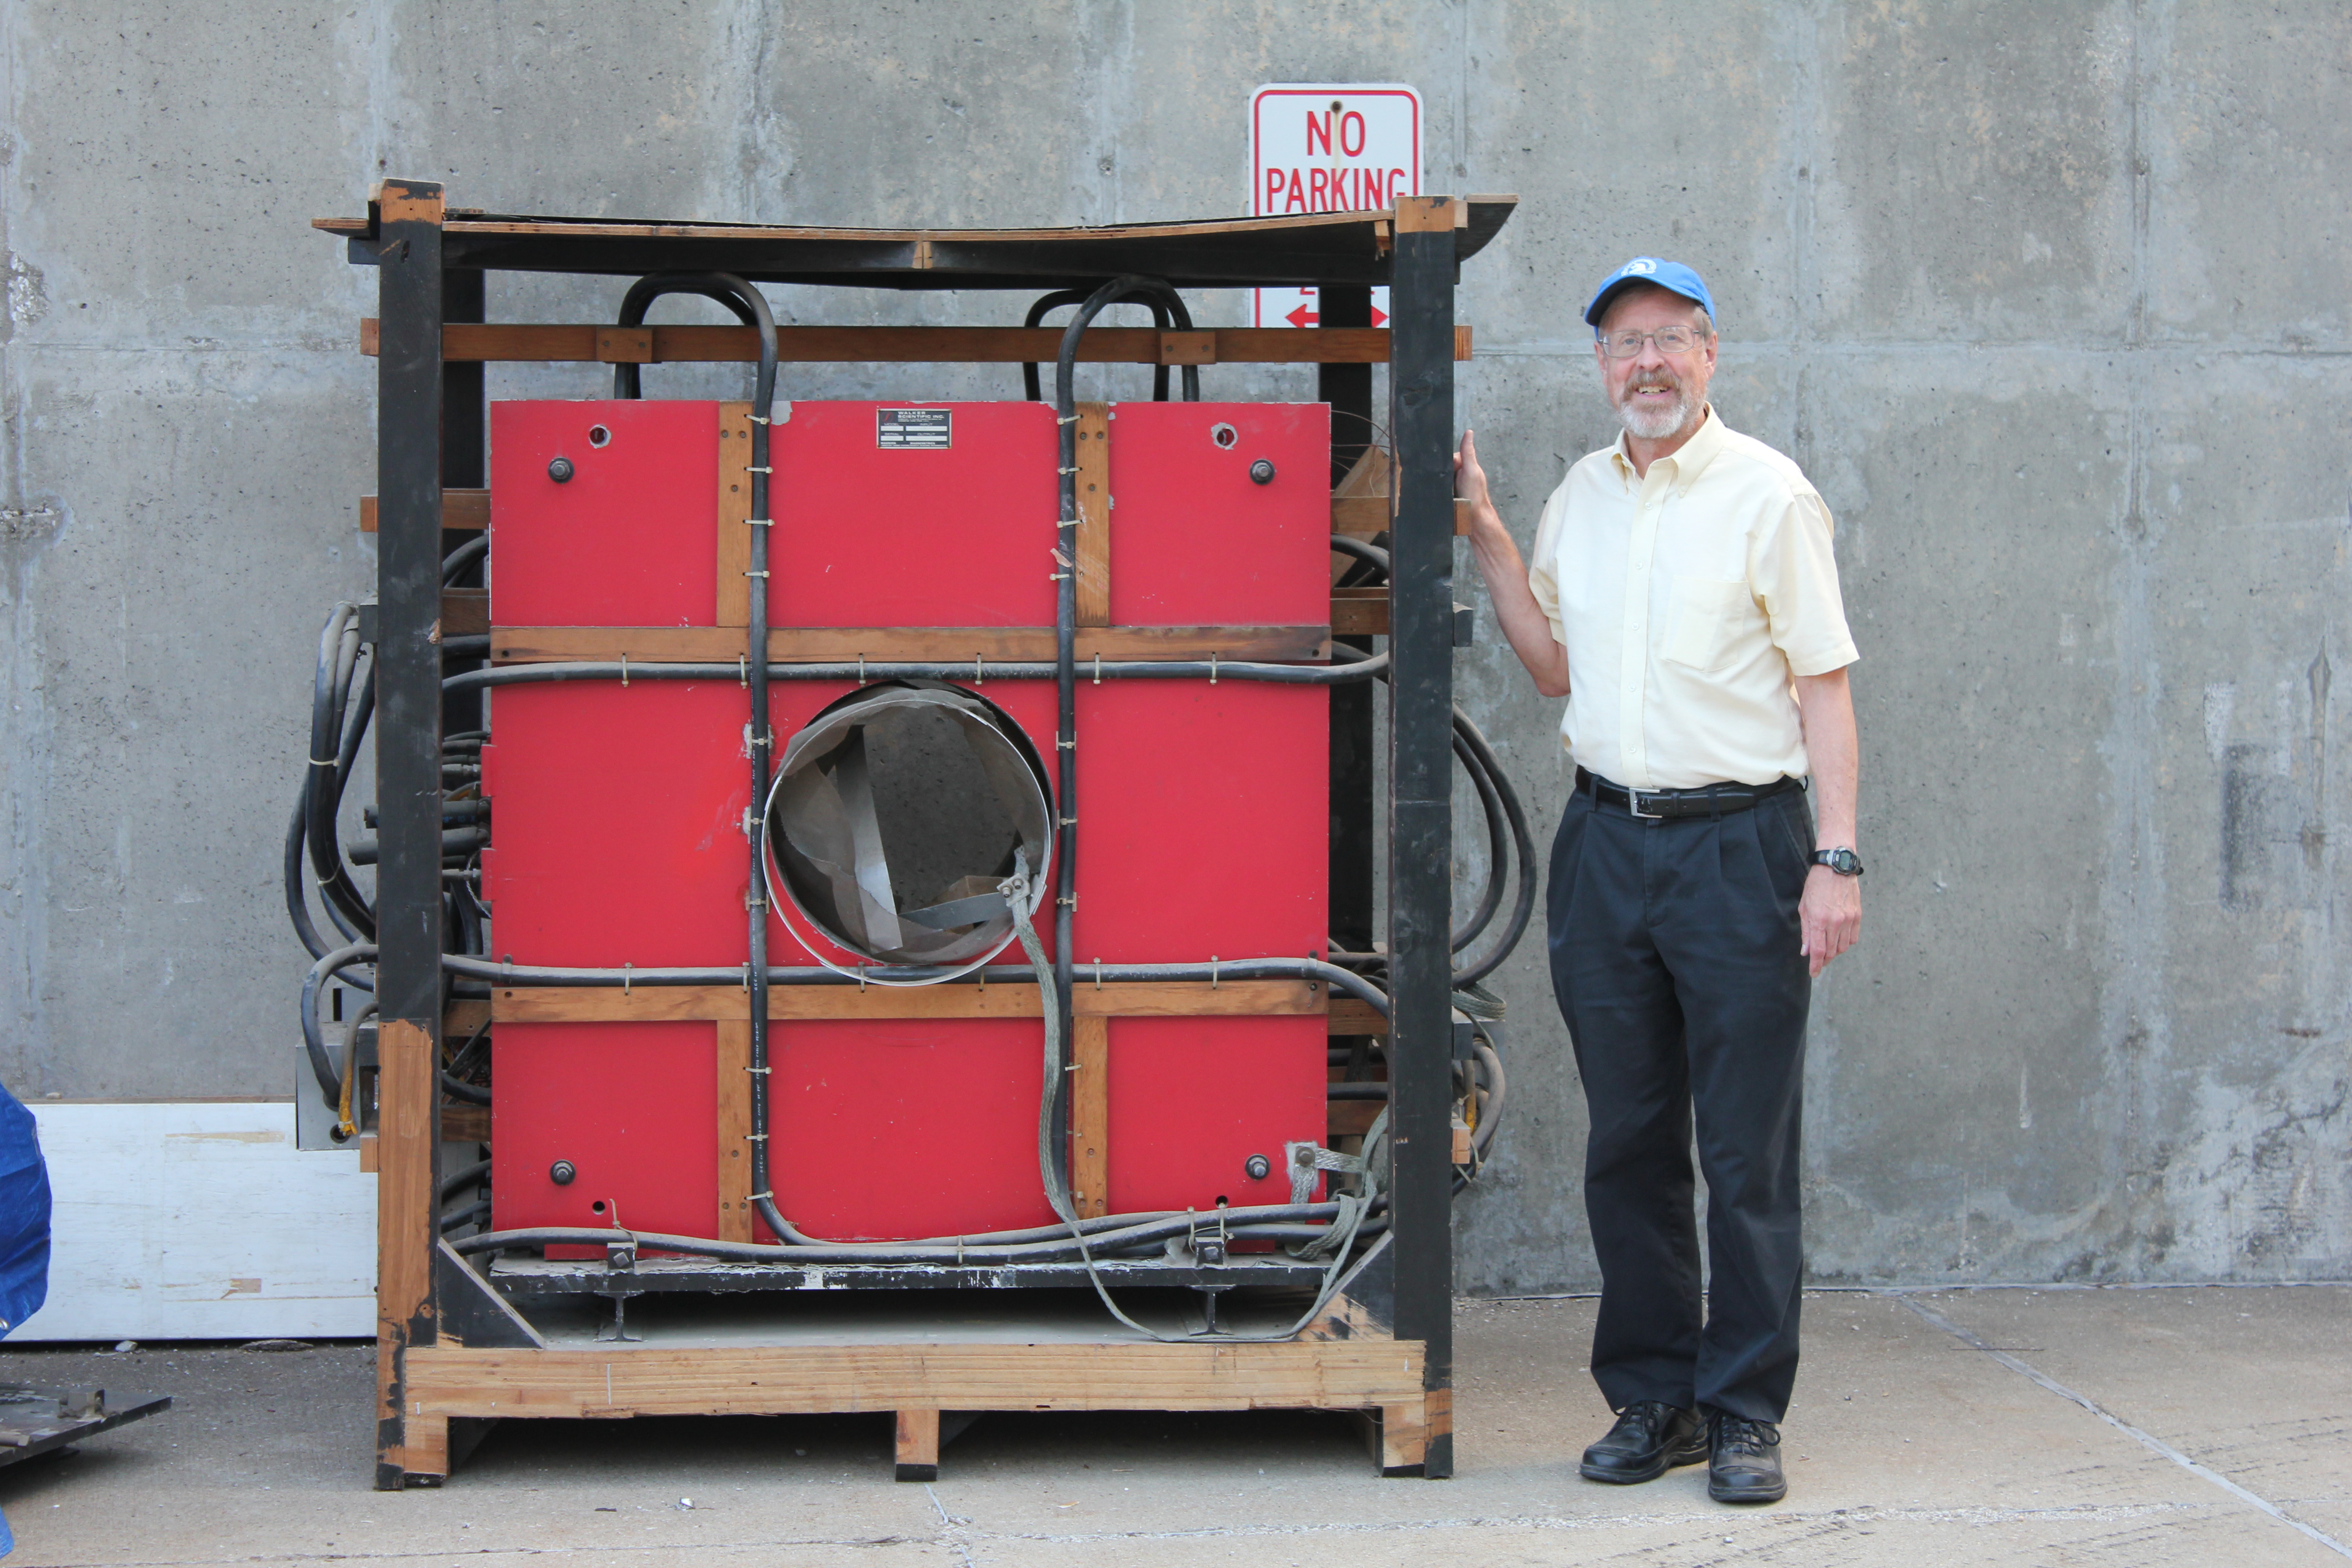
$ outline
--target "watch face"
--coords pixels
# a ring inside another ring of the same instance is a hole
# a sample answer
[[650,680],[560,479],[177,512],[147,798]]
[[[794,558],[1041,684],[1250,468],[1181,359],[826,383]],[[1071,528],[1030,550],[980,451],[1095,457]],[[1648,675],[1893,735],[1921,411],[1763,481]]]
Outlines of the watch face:
[[1828,863],[1832,870],[1841,875],[1852,876],[1859,874],[1862,867],[1858,856],[1853,849],[1841,847],[1831,853]]

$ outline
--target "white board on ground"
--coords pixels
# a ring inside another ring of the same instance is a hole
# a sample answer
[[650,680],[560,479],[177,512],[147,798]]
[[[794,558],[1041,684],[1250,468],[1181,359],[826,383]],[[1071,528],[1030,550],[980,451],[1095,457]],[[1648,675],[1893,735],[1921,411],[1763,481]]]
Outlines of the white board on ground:
[[[1251,215],[1264,216],[1387,209],[1399,197],[1422,194],[1422,105],[1416,89],[1403,84],[1333,84],[1278,83],[1258,87],[1250,97]],[[1319,323],[1319,301],[1312,287],[1255,289],[1255,325],[1307,327]],[[1386,323],[1387,289],[1374,289],[1371,325]]]
[[31,1102],[48,1168],[54,1200],[52,1259],[47,1301],[7,1342],[373,1337],[375,1331],[375,1176],[360,1172],[358,1152],[301,1152],[295,1146],[295,1104],[288,1101],[41,1101]]

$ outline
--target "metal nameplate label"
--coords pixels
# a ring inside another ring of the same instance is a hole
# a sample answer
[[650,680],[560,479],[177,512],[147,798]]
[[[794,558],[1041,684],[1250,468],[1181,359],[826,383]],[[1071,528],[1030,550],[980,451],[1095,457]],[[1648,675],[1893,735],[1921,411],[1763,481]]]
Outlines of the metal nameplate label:
[[943,449],[952,447],[951,410],[937,408],[881,408],[877,411],[877,448],[913,448]]

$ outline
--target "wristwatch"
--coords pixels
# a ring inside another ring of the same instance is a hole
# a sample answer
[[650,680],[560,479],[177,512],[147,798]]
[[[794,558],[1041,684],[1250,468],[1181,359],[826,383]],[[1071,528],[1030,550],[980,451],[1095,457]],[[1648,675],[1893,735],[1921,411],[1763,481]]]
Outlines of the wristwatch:
[[1856,852],[1851,847],[1841,847],[1833,848],[1815,851],[1810,858],[1810,864],[1827,867],[1836,875],[1846,877],[1859,877],[1864,874],[1864,868]]

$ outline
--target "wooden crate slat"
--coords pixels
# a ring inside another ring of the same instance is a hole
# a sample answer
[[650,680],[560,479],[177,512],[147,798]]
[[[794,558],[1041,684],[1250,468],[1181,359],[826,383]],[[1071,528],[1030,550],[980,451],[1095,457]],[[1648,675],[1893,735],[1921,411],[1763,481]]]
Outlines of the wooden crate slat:
[[1418,1423],[1423,1405],[1422,1347],[1415,1342],[1377,1340],[1241,1344],[819,1344],[666,1349],[642,1345],[520,1352],[441,1347],[410,1351],[405,1370],[411,1406],[432,1417],[562,1417],[719,1414],[810,1414],[927,1408],[982,1410],[1221,1410],[1387,1407]]
[[1109,411],[1105,402],[1078,403],[1076,434],[1076,497],[1080,524],[1075,531],[1076,625],[1081,627],[1108,627],[1110,624],[1110,531],[1111,521],[1108,438]]
[[[1030,984],[950,984],[919,987],[772,985],[768,1016],[774,1020],[971,1018],[1040,1018],[1038,988]],[[749,995],[740,986],[646,986],[629,987],[497,987],[491,994],[492,1017],[500,1022],[665,1022],[749,1019]],[[1320,1014],[1328,994],[1307,981],[1280,979],[1207,982],[1136,982],[1091,986],[1081,964],[1072,1004],[1078,1016],[1255,1016]]]
[[[770,632],[770,658],[775,662],[972,662],[974,681],[984,684],[990,664],[1052,662],[1055,653],[1053,627],[779,627]],[[539,627],[491,626],[493,660],[503,663],[616,661],[625,654],[635,662],[736,663],[744,651],[742,632],[730,627]],[[1212,656],[1233,661],[1300,662],[1326,657],[1328,627],[1307,626],[1184,626],[1079,627],[1076,642],[1077,659],[1201,661]]]
[[[650,359],[632,335],[588,323],[448,323],[444,326],[443,360],[455,363],[753,363],[760,357],[757,332],[743,326],[652,326]],[[1146,328],[1095,327],[1085,335],[1078,356],[1081,363],[1386,363],[1391,358],[1390,332],[1382,328],[1225,328],[1171,334]],[[1050,363],[1058,355],[1062,332],[1059,328],[887,326],[876,327],[788,326],[777,328],[779,363]],[[362,319],[361,353],[375,356],[381,331],[377,318]],[[1471,329],[1456,327],[1455,359],[1472,358]]]

